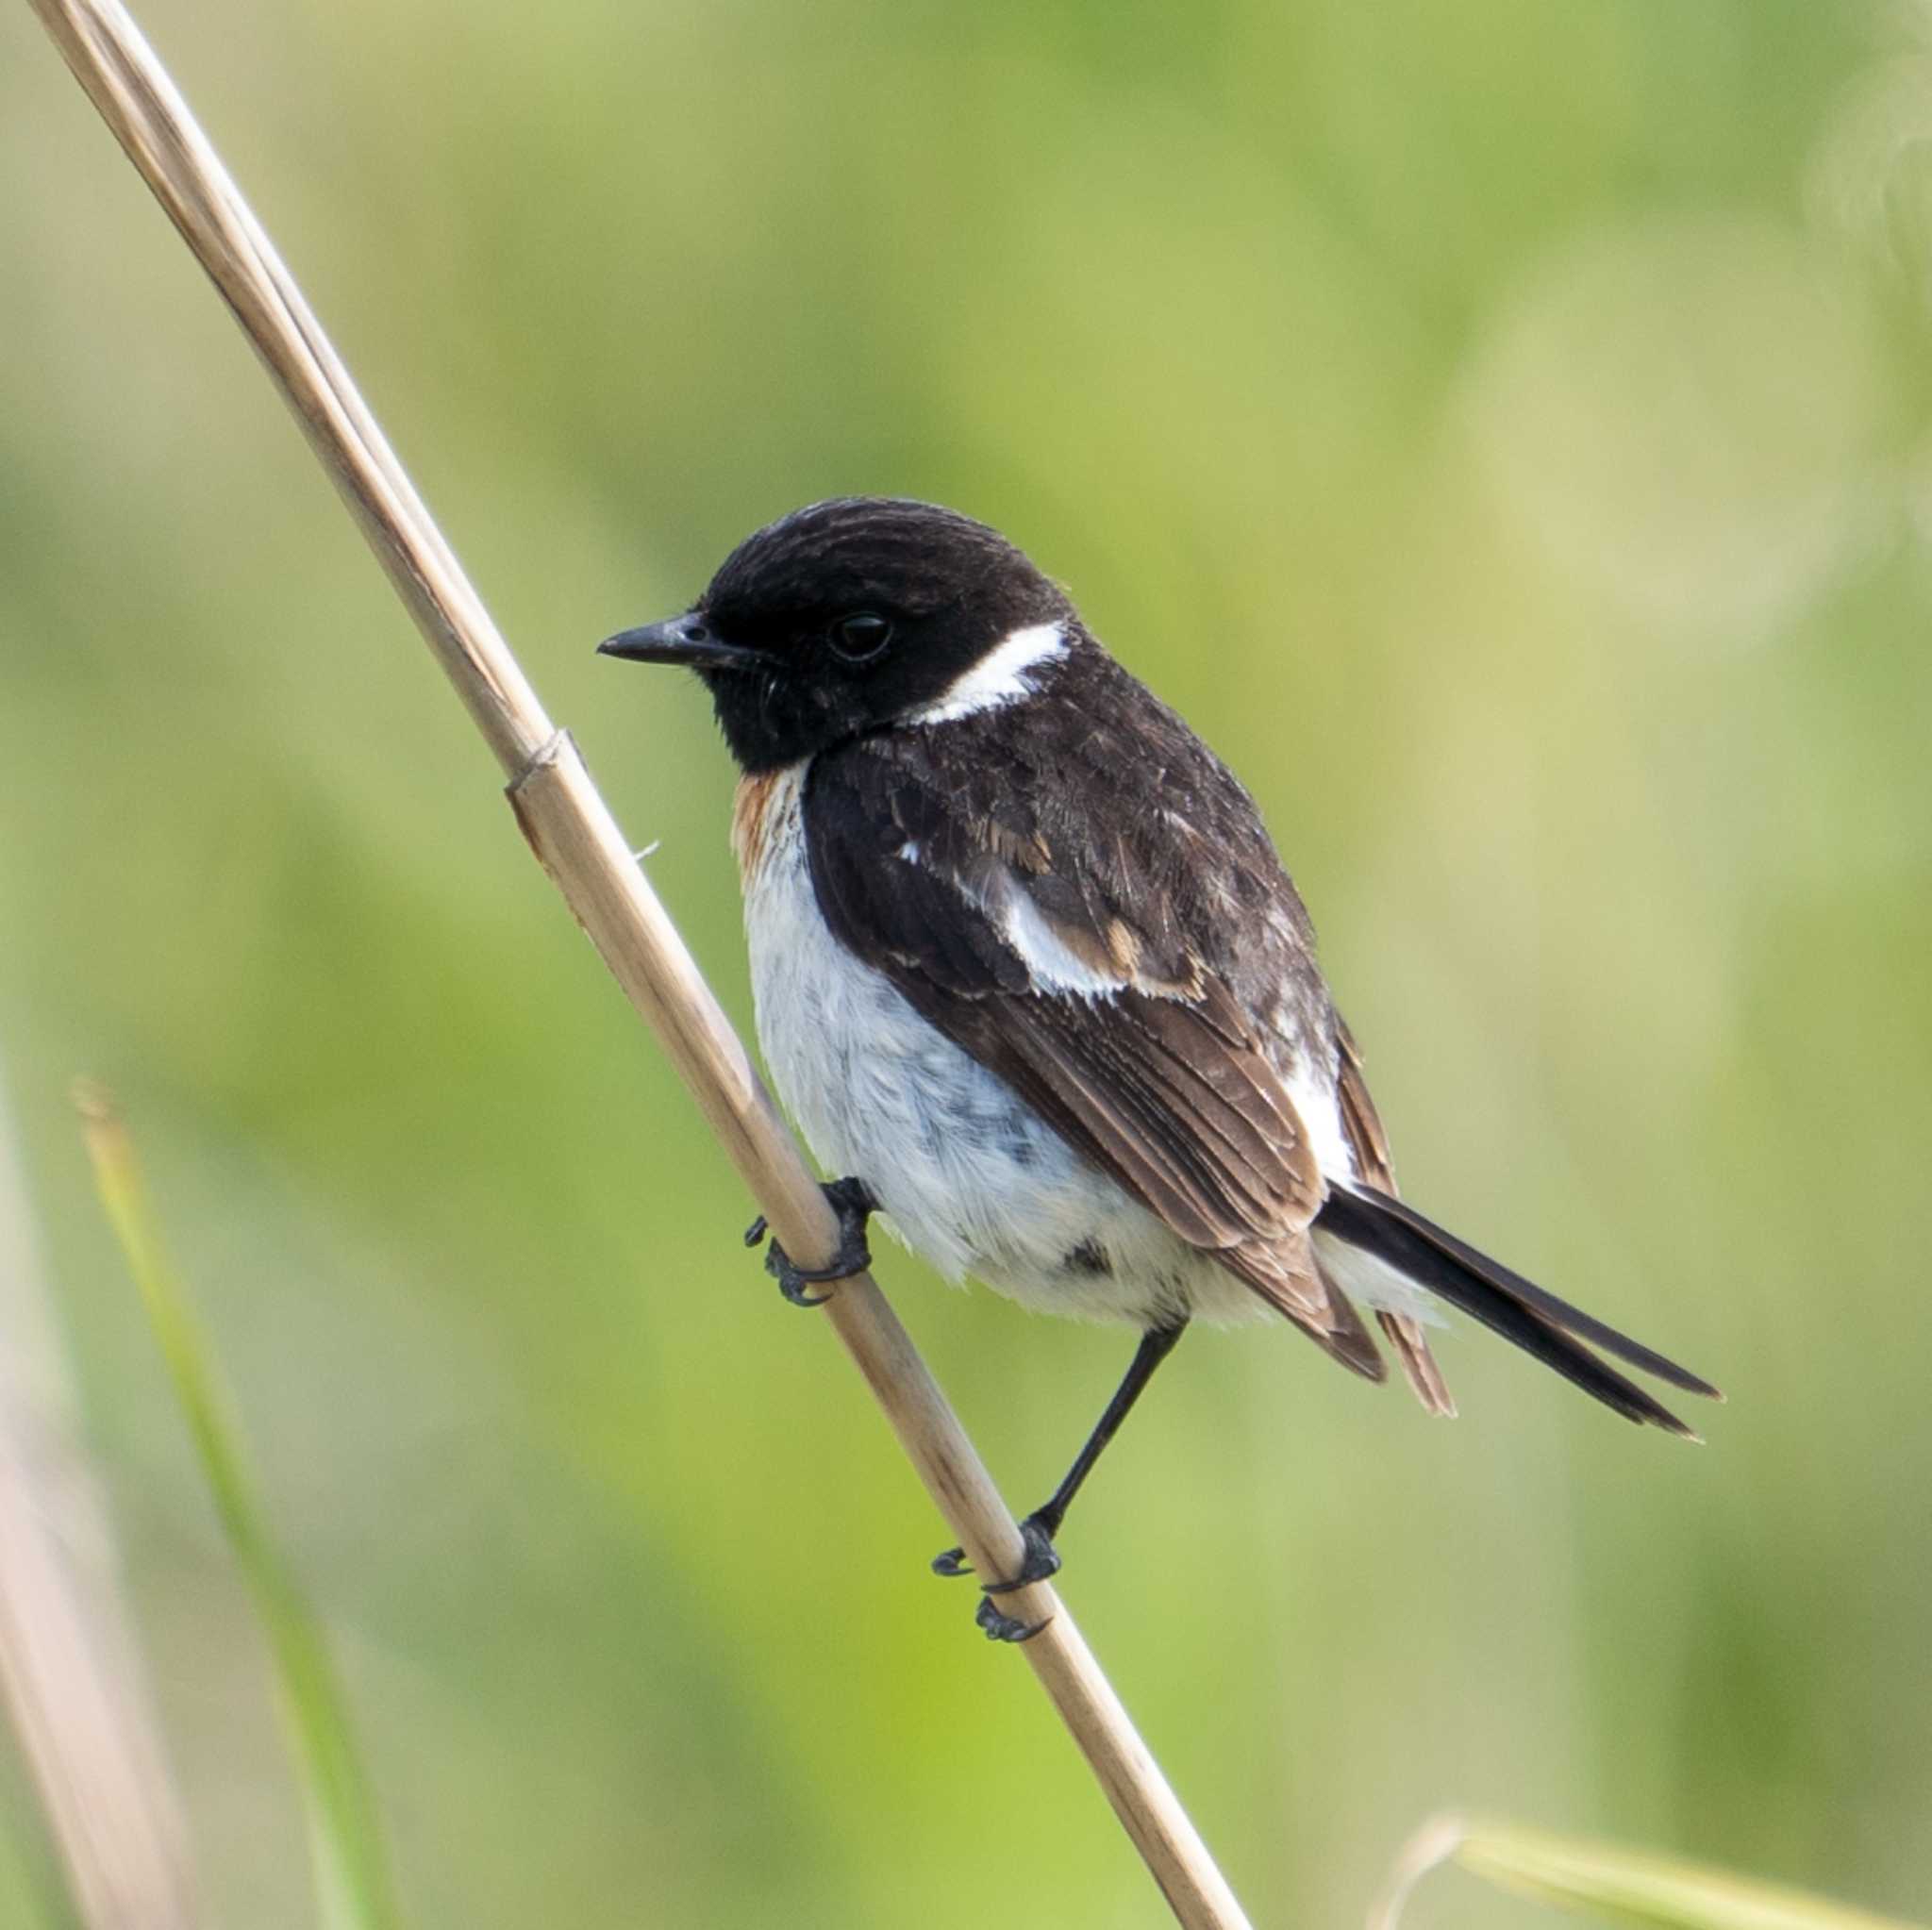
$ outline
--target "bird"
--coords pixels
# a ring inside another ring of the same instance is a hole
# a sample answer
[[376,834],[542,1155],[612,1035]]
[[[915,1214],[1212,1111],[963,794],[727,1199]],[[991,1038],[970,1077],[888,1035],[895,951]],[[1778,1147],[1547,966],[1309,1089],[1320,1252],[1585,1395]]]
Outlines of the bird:
[[[851,496],[815,502],[760,528],[734,548],[686,612],[605,639],[603,654],[696,672],[740,774],[732,815],[759,1046],[778,1093],[825,1172],[841,1243],[828,1267],[799,1269],[774,1240],[766,1262],[794,1303],[867,1266],[870,1215],[947,1279],[973,1278],[1033,1310],[1128,1323],[1140,1332],[1132,1363],[1063,1481],[1021,1524],[1026,1557],[1017,1575],[982,1583],[979,1624],[998,1640],[1033,1635],[996,1598],[1053,1572],[1070,1503],[1189,1323],[1279,1318],[1366,1381],[1389,1372],[1364,1306],[1423,1408],[1442,1417],[1457,1411],[1426,1334],[1445,1306],[1494,1331],[1627,1420],[1695,1440],[1693,1431],[1606,1356],[1684,1392],[1722,1399],[1712,1384],[1489,1257],[1402,1200],[1359,1053],[1319,969],[1310,920],[1247,790],[1185,723],[1107,651],[1063,589],[991,526],[911,498]],[[967,1572],[955,1549],[933,1563],[942,1574]]]

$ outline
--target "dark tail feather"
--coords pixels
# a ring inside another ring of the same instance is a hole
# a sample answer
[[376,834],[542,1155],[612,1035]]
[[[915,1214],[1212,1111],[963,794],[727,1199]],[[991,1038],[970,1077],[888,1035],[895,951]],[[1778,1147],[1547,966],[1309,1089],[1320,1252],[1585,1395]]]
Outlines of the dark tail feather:
[[1626,1418],[1694,1439],[1696,1434],[1655,1399],[1580,1343],[1585,1339],[1684,1390],[1722,1399],[1716,1389],[1678,1365],[1545,1291],[1445,1232],[1401,1202],[1373,1188],[1332,1189],[1316,1222],[1318,1229],[1361,1250],[1506,1338]]
[[1375,1206],[1390,1214],[1440,1251],[1507,1295],[1518,1299],[1558,1326],[1654,1376],[1686,1391],[1723,1401],[1722,1391],[1703,1378],[1514,1273],[1431,1222],[1400,1200],[1365,1186],[1357,1190]]

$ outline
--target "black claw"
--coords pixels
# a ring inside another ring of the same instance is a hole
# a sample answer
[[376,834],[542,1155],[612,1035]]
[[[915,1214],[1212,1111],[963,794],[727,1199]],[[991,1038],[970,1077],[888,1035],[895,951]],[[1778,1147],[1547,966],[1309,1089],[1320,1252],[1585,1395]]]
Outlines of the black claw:
[[1047,1625],[1050,1617],[1034,1623],[1026,1623],[1002,1611],[989,1594],[982,1599],[974,1620],[990,1640],[1013,1643],[1024,1642],[1041,1633]]
[[1019,1573],[1011,1579],[982,1584],[983,1592],[990,1596],[1012,1592],[1037,1582],[1046,1580],[1059,1571],[1061,1562],[1046,1526],[1038,1516],[1028,1516],[1019,1526],[1026,1550]]
[[[1046,1627],[1046,1620],[1028,1624],[1003,1611],[994,1598],[1052,1577],[1062,1566],[1047,1525],[1038,1514],[1019,1523],[1025,1550],[1019,1572],[1009,1580],[982,1584],[982,1597],[974,1620],[990,1640],[1024,1643]],[[935,1557],[931,1564],[934,1573],[949,1578],[974,1572],[961,1549],[954,1548]]]
[[782,1297],[793,1306],[808,1308],[823,1306],[831,1297],[827,1294],[814,1294],[807,1291],[803,1283],[811,1276],[794,1268],[778,1244],[774,1240],[766,1257],[766,1269],[777,1281]]
[[[793,1306],[810,1307],[824,1305],[829,1295],[808,1293],[807,1286],[833,1283],[868,1270],[872,1261],[866,1236],[866,1222],[878,1206],[874,1195],[861,1179],[849,1177],[823,1185],[821,1190],[838,1216],[841,1240],[830,1262],[823,1268],[809,1269],[797,1267],[775,1238],[768,1243],[764,1268],[777,1280],[782,1296]],[[761,1215],[745,1233],[745,1244],[753,1247],[768,1229]]]

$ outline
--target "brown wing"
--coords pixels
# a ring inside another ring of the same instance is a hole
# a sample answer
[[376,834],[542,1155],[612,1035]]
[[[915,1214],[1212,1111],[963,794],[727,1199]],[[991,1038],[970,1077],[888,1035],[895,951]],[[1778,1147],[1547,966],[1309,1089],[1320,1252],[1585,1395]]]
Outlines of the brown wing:
[[1082,871],[1072,852],[1111,853],[1116,833],[1052,840],[960,811],[947,790],[881,748],[862,743],[815,760],[804,805],[807,848],[818,904],[841,943],[884,973],[934,1025],[1023,1096],[1063,1138],[1191,1244],[1207,1252],[1356,1371],[1379,1379],[1383,1363],[1352,1307],[1319,1276],[1306,1233],[1325,1190],[1305,1127],[1254,1023],[1206,952],[1170,920],[1163,927],[1093,866]]
[[[1337,1090],[1343,1129],[1363,1180],[1392,1197],[1397,1192],[1388,1140],[1366,1085],[1359,1051],[1346,1024],[1338,1018]],[[1378,1308],[1376,1320],[1393,1345],[1404,1373],[1420,1404],[1431,1413],[1453,1418],[1457,1408],[1428,1346],[1423,1325],[1409,1316]]]

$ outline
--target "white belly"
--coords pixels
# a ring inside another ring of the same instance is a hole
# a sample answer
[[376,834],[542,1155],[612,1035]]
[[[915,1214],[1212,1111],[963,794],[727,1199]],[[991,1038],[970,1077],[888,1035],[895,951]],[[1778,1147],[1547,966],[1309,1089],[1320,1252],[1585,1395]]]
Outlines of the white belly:
[[853,957],[831,934],[813,899],[797,807],[800,773],[775,778],[759,849],[740,854],[746,866],[746,921],[759,1044],[780,1097],[830,1175],[857,1174],[872,1186],[893,1232],[928,1264],[954,1282],[971,1274],[1001,1292],[1045,1311],[1144,1324],[1184,1313],[1218,1322],[1255,1318],[1267,1309],[1249,1289],[1179,1239],[1123,1190],[1078,1156],[1002,1082],[920,1017],[884,975]]

